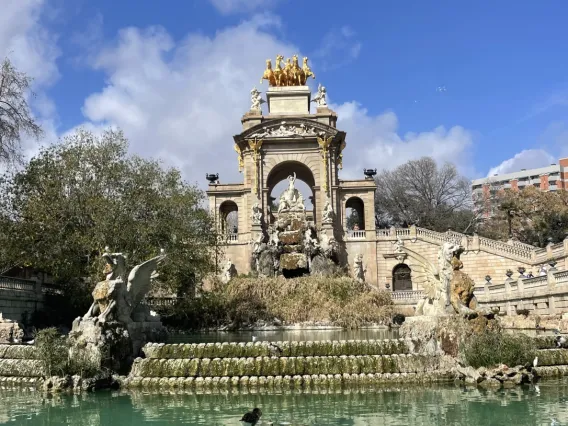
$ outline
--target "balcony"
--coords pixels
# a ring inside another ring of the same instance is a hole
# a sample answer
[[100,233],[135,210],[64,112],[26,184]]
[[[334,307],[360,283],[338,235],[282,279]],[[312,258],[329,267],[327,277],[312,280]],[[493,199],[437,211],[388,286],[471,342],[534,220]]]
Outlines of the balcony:
[[346,236],[348,241],[349,240],[365,240],[366,238],[366,231],[364,230],[348,230]]
[[229,244],[238,242],[238,233],[228,233],[221,236],[221,241]]

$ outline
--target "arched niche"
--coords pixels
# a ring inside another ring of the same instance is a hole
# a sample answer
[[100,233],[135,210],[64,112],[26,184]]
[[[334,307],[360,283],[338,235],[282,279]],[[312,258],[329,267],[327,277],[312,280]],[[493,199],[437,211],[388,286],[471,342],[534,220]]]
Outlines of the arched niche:
[[412,286],[411,269],[408,265],[402,263],[397,265],[393,268],[392,275],[392,291],[403,291],[412,290]]
[[365,222],[364,203],[362,199],[358,197],[354,196],[348,199],[345,204],[345,214],[346,226],[349,231],[358,230],[365,230]]
[[304,197],[306,209],[308,210],[312,209],[315,218],[316,206],[314,194],[315,180],[314,175],[309,167],[302,163],[295,161],[284,161],[274,166],[270,171],[266,180],[267,197],[268,197],[266,205],[270,207],[273,203],[278,204],[280,194],[288,187],[287,178],[291,175],[296,174],[296,181],[295,186]]
[[220,230],[222,234],[238,234],[238,228],[239,224],[238,215],[238,206],[234,201],[228,200],[222,203],[219,208],[220,226]]

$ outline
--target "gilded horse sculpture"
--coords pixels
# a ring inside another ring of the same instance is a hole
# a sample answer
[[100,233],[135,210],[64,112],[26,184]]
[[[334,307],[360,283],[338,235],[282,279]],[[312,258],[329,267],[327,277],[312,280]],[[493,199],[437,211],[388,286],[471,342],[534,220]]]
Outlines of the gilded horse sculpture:
[[315,75],[308,65],[308,58],[304,56],[302,68],[299,65],[299,60],[297,55],[287,59],[284,61],[284,57],[281,55],[277,55],[274,70],[272,67],[272,63],[270,59],[266,59],[266,68],[260,82],[267,80],[270,86],[274,87],[291,86],[298,86],[305,85],[308,78],[311,77],[315,80]]

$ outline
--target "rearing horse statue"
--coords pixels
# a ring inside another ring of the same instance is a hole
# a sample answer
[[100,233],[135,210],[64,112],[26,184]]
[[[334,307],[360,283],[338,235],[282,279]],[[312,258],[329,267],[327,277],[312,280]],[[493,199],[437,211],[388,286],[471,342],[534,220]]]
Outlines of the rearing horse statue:
[[273,72],[272,67],[271,60],[267,58],[266,63],[266,68],[263,75],[260,80],[260,84],[262,84],[263,80],[267,80],[269,84],[269,86],[276,86],[276,82],[274,74],[274,70]]
[[284,59],[282,55],[277,55],[276,60],[276,67],[274,71],[274,75],[276,86],[285,86],[286,84],[286,76],[283,69],[282,69],[280,64],[283,59]]
[[303,71],[301,78],[302,77],[301,85],[305,85],[307,80],[310,76],[314,79],[315,79],[315,74],[313,73],[308,65],[308,57],[304,57],[303,60],[302,72]]

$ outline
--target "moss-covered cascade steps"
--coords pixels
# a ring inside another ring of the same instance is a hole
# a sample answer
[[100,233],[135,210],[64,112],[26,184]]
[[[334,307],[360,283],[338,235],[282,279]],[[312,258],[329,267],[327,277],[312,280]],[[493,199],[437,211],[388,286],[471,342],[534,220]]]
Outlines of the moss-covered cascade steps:
[[148,343],[143,349],[146,358],[167,359],[210,358],[231,358],[267,356],[288,357],[327,356],[356,355],[382,355],[405,354],[409,353],[408,343],[403,339],[386,339],[384,340],[311,341],[246,342],[201,343],[187,344],[168,344]]
[[543,349],[537,351],[538,361],[538,366],[551,366],[568,365],[568,349]]
[[250,390],[284,391],[293,389],[298,390],[315,390],[319,392],[329,389],[340,389],[351,386],[365,386],[381,384],[388,384],[445,383],[453,380],[452,376],[446,372],[440,371],[432,371],[424,373],[406,373],[334,374],[279,376],[205,377],[128,377],[121,385],[126,388],[159,389],[175,389],[209,393],[213,391],[221,391],[229,389],[238,389],[239,391]]
[[14,345],[0,344],[0,359],[38,359],[37,351],[35,347],[31,345]]
[[136,359],[131,370],[130,377],[221,377],[264,376],[288,376],[303,375],[401,373],[418,373],[437,370],[440,365],[440,358],[435,356],[397,354],[391,355],[326,356],[290,357],[219,358],[165,359]]

